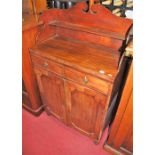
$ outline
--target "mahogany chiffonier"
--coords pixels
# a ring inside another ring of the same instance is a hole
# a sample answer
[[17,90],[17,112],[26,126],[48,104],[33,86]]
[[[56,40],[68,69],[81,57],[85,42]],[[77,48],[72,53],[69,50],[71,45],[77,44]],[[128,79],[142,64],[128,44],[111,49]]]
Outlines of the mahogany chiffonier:
[[[131,64],[125,84],[123,91],[118,109],[113,123],[112,122],[112,126],[110,128],[109,136],[104,146],[105,149],[114,154],[119,155],[129,155],[133,154],[133,65],[131,62]],[[126,49],[126,55],[129,56],[131,55],[132,56],[133,49],[132,48],[132,41]]]
[[98,143],[101,137],[103,131],[109,122],[111,117],[111,114],[115,105],[115,102],[124,70],[125,62],[123,53],[126,42],[127,35],[132,25],[132,21],[128,19],[123,19],[114,15],[107,9],[99,4],[91,5],[88,6],[86,2],[81,2],[70,8],[65,10],[59,9],[51,9],[44,11],[40,19],[43,23],[42,27],[36,38],[36,45],[30,49],[31,58],[39,87],[39,89],[44,107],[48,115],[54,116],[67,125],[76,129],[80,132],[91,138],[96,143]]
[[[44,9],[38,3],[35,4],[34,5],[32,0],[23,0],[22,3],[22,87],[22,104],[24,108],[35,114],[39,114],[42,110],[42,105],[39,92],[37,83],[36,78],[34,72],[32,68],[30,56],[29,52],[29,48],[35,45],[35,40],[38,29],[39,31],[39,26],[43,23],[40,21],[38,22],[37,18],[36,9],[39,11],[42,9],[40,8]],[[33,6],[36,5],[37,4],[37,6]]]

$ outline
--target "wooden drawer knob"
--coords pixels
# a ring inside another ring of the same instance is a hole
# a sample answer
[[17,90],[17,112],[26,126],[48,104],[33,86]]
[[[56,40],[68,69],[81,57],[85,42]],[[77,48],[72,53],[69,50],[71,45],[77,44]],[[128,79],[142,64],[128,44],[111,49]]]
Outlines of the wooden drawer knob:
[[88,78],[85,76],[83,80],[84,84],[87,84],[88,82]]
[[48,67],[48,63],[46,62],[44,62],[43,67]]

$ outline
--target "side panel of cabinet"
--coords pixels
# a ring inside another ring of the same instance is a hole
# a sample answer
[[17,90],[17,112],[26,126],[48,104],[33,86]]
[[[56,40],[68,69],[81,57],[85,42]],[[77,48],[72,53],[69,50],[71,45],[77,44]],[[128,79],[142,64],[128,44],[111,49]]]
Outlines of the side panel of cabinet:
[[47,9],[47,0],[37,0],[36,3],[36,7],[37,11],[36,9],[37,13],[39,13]]
[[33,46],[35,43],[35,36],[38,30],[38,28],[37,27],[33,27],[22,31],[22,73],[23,83],[24,83],[27,94],[28,97],[30,102],[27,102],[26,99],[24,103],[23,101],[23,106],[27,109],[34,113],[35,114],[39,114],[42,110],[42,104],[40,99],[40,95],[38,89],[36,78],[33,70],[32,67],[29,51],[29,48]]
[[67,118],[70,125],[93,139],[98,141],[99,139],[99,137],[102,131],[102,125],[104,121],[105,117],[105,106],[107,98],[107,97],[102,94],[88,88],[84,86],[79,85],[71,82],[66,81],[65,84],[66,96],[67,102],[66,100],[67,108]]
[[114,122],[113,121],[112,125],[110,129],[109,136],[105,145],[103,147],[114,154],[120,154],[122,153],[126,155],[131,155],[133,151],[133,65],[131,64],[127,79],[125,85],[121,98]]
[[49,115],[53,115],[57,118],[63,121],[65,121],[65,100],[64,87],[64,83],[63,79],[62,79],[55,74],[49,72],[44,70],[37,69],[36,71],[37,79],[43,103],[45,107],[45,109]]

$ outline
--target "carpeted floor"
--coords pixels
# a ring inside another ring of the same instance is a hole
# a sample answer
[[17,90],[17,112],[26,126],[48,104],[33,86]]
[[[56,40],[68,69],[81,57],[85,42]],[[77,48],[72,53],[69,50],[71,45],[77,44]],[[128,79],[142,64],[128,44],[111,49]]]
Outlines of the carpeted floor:
[[55,117],[50,117],[44,112],[38,117],[34,116],[30,113],[23,109],[23,126],[22,124],[23,130],[22,136],[23,140],[23,155],[109,155],[111,154],[102,149],[104,148],[102,146],[104,142],[107,135],[107,128],[104,133],[100,142],[97,146],[92,141],[92,140],[81,134],[74,129],[68,127],[54,118]]

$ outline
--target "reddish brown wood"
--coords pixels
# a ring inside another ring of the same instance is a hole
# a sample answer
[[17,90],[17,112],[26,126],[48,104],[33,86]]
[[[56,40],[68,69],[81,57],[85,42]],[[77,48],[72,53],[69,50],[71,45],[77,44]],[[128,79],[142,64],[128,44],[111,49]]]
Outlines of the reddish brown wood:
[[110,130],[109,137],[104,147],[113,152],[115,152],[115,154],[119,154],[120,152],[124,154],[132,154],[133,148],[132,149],[133,145],[133,66],[131,65],[127,80],[124,88],[120,103],[117,113],[111,128]]
[[33,13],[33,9],[32,0],[22,0],[22,13],[25,14],[32,14]]
[[90,137],[95,140],[98,140],[100,135],[98,134],[102,133],[102,123],[104,123],[100,120],[104,120],[104,113],[106,113],[106,105],[107,97],[103,94],[96,91],[92,90],[87,87],[77,84],[76,84],[72,82],[66,81],[66,86],[68,98],[69,102],[67,102],[67,105],[69,109],[68,114],[69,119],[68,121],[72,127],[76,128],[79,131]]
[[31,58],[33,64],[34,62],[34,66],[36,64],[40,66],[45,68],[45,69],[49,71],[52,70],[52,72],[53,72],[59,75],[63,75],[64,71],[63,70],[63,66],[55,62],[51,61],[48,60],[35,55],[36,56],[32,55]]
[[37,9],[36,8],[37,13],[41,13],[45,10],[47,9],[47,0],[37,0],[35,1],[36,5],[36,7]]
[[65,67],[64,74],[66,78],[73,80],[81,84],[85,84],[85,78],[88,79],[87,83],[86,83],[89,87],[100,91],[106,95],[108,94],[108,90],[109,90],[110,83],[104,81],[100,79],[85,73],[86,72],[80,72],[76,70],[72,69],[68,67]]
[[55,74],[49,72],[41,69],[42,68],[40,68],[36,70],[38,83],[39,85],[40,91],[44,105],[45,105],[45,109],[48,113],[49,115],[51,114],[55,116],[57,118],[63,121],[65,121],[65,107],[64,109],[65,103],[64,85],[64,81],[59,77]]
[[[33,55],[39,53],[39,56],[53,60],[66,65],[73,66],[73,65],[82,70],[85,72],[88,72],[103,79],[105,79],[109,81],[113,81],[117,74],[118,70],[119,54],[115,53],[119,51],[114,50],[110,50],[103,46],[93,45],[92,44],[79,41],[58,36],[54,36],[45,42],[42,43],[32,49],[33,53],[32,52]],[[99,72],[100,70],[104,70],[105,74],[100,74]],[[51,49],[54,49],[52,53],[51,55]],[[44,52],[41,52],[43,48]],[[108,74],[112,74],[109,77]],[[89,64],[93,63],[92,64],[92,65]]]
[[33,7],[31,1],[26,1],[24,0],[23,5],[23,10],[25,10],[25,12],[23,12],[22,39],[22,74],[23,82],[24,88],[23,86],[22,101],[23,107],[24,107],[31,112],[35,114],[39,114],[42,110],[42,104],[40,99],[40,95],[38,89],[36,78],[31,65],[31,61],[29,52],[29,48],[35,45],[36,35],[38,31],[39,27],[42,23],[43,22],[40,22],[36,21],[36,17],[33,13]]
[[121,80],[124,69],[124,56],[120,51],[123,47],[128,31],[133,22],[127,19],[122,19],[113,15],[105,8],[100,5],[93,5],[91,8],[93,12],[96,11],[96,13],[82,11],[87,8],[86,3],[80,3],[67,10],[56,9],[52,9],[44,12],[40,19],[44,23],[36,38],[37,42],[35,46],[30,49],[31,57],[35,72],[36,73],[42,100],[47,112],[53,115],[66,124],[76,129],[82,133],[93,139],[96,144],[100,140],[103,130],[107,125],[110,122],[111,114],[115,105],[115,102],[119,88],[119,81]]
[[[132,25],[132,21],[128,19],[124,19],[116,16],[112,14],[109,10],[99,4],[93,5],[92,8],[93,11],[96,11],[96,14],[87,13],[82,10],[88,7],[87,6],[86,3],[79,3],[69,9],[64,10],[58,9],[51,9],[43,12],[45,13],[39,19],[45,23],[45,27],[44,32],[40,34],[39,39],[40,40],[42,40],[51,36],[55,34],[59,35],[59,31],[63,30],[65,35],[66,32],[68,34],[67,38],[71,38],[71,40],[73,35],[74,39],[83,40],[83,36],[84,37],[89,39],[84,41],[90,41],[89,36],[91,35],[97,39],[95,43],[101,42],[101,45],[103,41],[104,45],[105,46],[110,47],[108,48],[115,46],[112,44],[115,44],[117,50],[121,47],[122,41],[120,40],[124,40],[126,38],[127,32]],[[78,37],[77,39],[75,33],[77,34],[78,32]],[[90,40],[94,43],[93,39]]]

